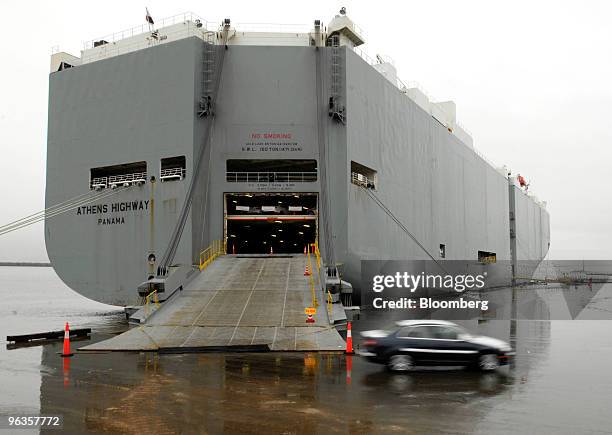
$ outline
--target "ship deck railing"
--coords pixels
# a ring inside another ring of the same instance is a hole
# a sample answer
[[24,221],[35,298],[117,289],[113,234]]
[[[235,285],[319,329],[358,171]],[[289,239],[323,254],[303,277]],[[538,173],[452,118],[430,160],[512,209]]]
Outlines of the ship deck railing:
[[[95,44],[100,41],[104,41],[109,44],[115,43],[125,39],[147,33],[151,33],[152,27],[148,24],[144,24],[110,34],[83,43],[83,50],[87,50],[92,48],[96,48]],[[210,24],[213,27],[213,23],[207,21],[192,12],[185,12],[183,13],[155,20],[155,24],[152,28],[160,29],[181,23],[193,22],[194,23],[198,22],[202,24],[200,30],[207,30]],[[215,29],[219,24],[214,24]]]
[[367,188],[373,189],[375,185],[375,181],[372,179],[370,179],[364,175],[355,172],[351,172],[351,183],[360,186]]
[[165,181],[178,180],[182,180],[185,176],[186,169],[179,167],[171,168],[161,169],[160,175],[160,179],[163,183]]
[[317,171],[313,172],[226,172],[226,182],[259,182],[263,183],[276,182],[313,182],[317,180]]
[[121,186],[127,186],[135,184],[143,184],[146,182],[147,174],[146,172],[137,172],[139,173],[134,173],[117,175],[101,177],[97,177],[92,179],[89,187],[93,190],[98,190],[108,188],[115,188]]

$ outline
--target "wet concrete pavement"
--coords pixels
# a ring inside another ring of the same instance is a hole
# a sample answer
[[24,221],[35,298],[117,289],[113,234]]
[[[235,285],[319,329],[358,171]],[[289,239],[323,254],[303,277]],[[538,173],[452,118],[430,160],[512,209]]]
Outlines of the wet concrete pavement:
[[[393,374],[358,357],[327,353],[259,353],[160,355],[153,353],[79,354],[71,360],[69,370],[65,372],[62,359],[56,355],[60,344],[44,348],[42,364],[45,369],[41,384],[41,413],[65,415],[65,429],[73,432],[168,433],[377,433],[612,433],[610,355],[608,324],[600,322],[531,322],[529,331],[533,334],[522,344],[514,366],[490,375],[462,370],[421,370],[408,374]],[[599,350],[590,349],[593,342],[599,342]]]
[[[60,414],[64,416],[64,432],[69,433],[212,433],[321,434],[336,433],[359,434],[407,433],[554,434],[612,433],[612,324],[608,321],[485,321],[464,325],[472,331],[508,340],[516,347],[517,355],[514,365],[491,375],[461,370],[417,371],[404,375],[393,374],[356,356],[350,357],[336,353],[258,353],[160,355],[155,353],[79,353],[71,360],[64,360],[57,355],[62,343],[14,350],[0,349],[0,413]],[[60,297],[61,303],[50,307],[44,299],[50,290],[48,283],[39,293],[28,286],[29,303],[10,303],[11,293],[3,293],[10,306],[0,306],[0,325],[6,333],[31,332],[69,318],[76,326],[92,326],[96,332],[91,341],[73,343],[75,347],[108,338],[126,328],[117,312],[109,308],[89,306],[75,295]],[[365,314],[355,325],[355,329],[372,327]]]

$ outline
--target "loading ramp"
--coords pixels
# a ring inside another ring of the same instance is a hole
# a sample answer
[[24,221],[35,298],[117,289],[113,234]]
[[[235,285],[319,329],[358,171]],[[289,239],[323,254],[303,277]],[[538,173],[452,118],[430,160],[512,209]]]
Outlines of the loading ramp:
[[159,351],[186,352],[202,350],[209,348],[263,348],[275,351],[340,351],[344,349],[345,343],[334,327],[330,325],[326,306],[320,290],[316,294],[319,304],[314,323],[307,324],[304,309],[312,305],[312,292],[308,277],[303,274],[308,261],[307,255],[293,255],[245,256],[224,255],[218,258],[186,285],[182,291],[165,303],[141,325],[110,339],[81,348],[80,351]]

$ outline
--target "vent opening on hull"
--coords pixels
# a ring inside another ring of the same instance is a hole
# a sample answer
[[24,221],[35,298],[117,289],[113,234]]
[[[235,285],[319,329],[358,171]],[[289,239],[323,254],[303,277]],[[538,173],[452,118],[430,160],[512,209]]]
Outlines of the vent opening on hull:
[[228,254],[284,254],[303,253],[305,246],[310,243],[314,243],[317,233],[317,195],[310,193],[269,193],[263,194],[233,193],[225,195],[225,232]]
[[176,157],[161,158],[161,162],[160,179],[162,182],[171,181],[181,180],[185,177],[186,171],[186,160],[185,156],[178,156]]
[[440,258],[446,258],[446,245],[444,244],[440,244],[439,247],[439,252]]
[[317,160],[290,159],[229,159],[226,163],[226,182],[313,182],[317,180]]
[[478,251],[478,261],[483,264],[496,263],[496,253],[492,252],[482,251]]
[[147,165],[145,161],[136,162],[95,168],[90,168],[90,189],[95,190],[99,190],[109,188],[116,188],[122,186],[129,186],[135,184],[141,185],[145,183],[147,178]]
[[366,166],[353,161],[351,161],[351,182],[359,186],[371,189],[376,189],[377,177],[377,171]]

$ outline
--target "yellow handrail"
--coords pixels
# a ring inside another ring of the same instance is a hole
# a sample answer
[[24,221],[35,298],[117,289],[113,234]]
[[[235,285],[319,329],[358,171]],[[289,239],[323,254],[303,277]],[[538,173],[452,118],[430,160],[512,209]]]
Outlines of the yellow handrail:
[[200,271],[207,267],[213,261],[218,257],[225,254],[226,249],[226,245],[224,241],[220,240],[214,240],[211,245],[204,250],[200,252],[199,261],[199,267]]
[[145,313],[147,317],[150,313],[150,308],[149,308],[151,300],[152,297],[155,304],[159,309],[159,302],[157,292],[157,290],[154,290],[154,291],[148,294],[145,298]]
[[332,296],[330,291],[328,289],[327,296],[327,305],[329,317],[331,320],[332,314],[332,307],[333,301]]
[[320,264],[321,260],[320,253],[318,245],[318,241],[319,240],[315,239],[315,243],[313,245],[314,249],[313,250],[316,257],[317,264],[317,268],[320,269]]
[[307,253],[308,267],[310,272],[309,276],[309,280],[311,289],[312,299],[312,305],[314,308],[318,307],[318,304],[316,296],[314,277],[313,278],[314,272],[312,266],[310,254],[310,244],[307,248]]

